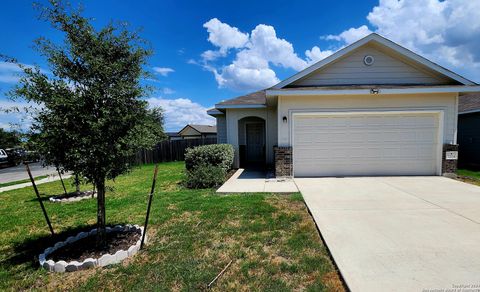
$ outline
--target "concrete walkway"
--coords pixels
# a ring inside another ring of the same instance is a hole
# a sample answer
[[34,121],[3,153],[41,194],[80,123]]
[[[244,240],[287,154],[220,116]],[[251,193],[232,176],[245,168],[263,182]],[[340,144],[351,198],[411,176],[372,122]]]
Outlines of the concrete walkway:
[[[28,187],[32,185],[30,181],[26,183],[22,183],[9,186],[1,187],[0,188],[0,193],[7,191],[24,188],[24,187]],[[60,180],[59,176],[57,175],[50,175],[46,178],[41,179],[35,181],[36,185],[44,184],[45,183]],[[66,179],[72,176],[70,174],[66,174],[61,176],[63,177],[61,178]]]
[[267,179],[265,173],[260,171],[253,171],[241,169],[238,169],[233,176],[226,181],[217,191],[217,193],[252,193],[256,192],[279,193],[291,193],[298,192],[298,189],[292,179]]
[[[304,198],[325,241],[349,288],[353,291],[447,291],[456,287],[480,287],[480,187],[441,177],[367,177],[363,178],[300,178],[295,181]],[[450,290],[454,291],[477,291],[475,290]]]

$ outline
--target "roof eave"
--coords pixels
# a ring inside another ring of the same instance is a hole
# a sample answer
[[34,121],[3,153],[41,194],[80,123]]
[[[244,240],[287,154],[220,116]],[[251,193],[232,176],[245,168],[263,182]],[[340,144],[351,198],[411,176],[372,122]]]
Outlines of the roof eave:
[[463,111],[458,113],[459,115],[466,114],[476,113],[480,113],[480,109],[474,109],[476,110],[471,110]]
[[290,89],[286,90],[278,89],[266,90],[266,96],[279,96],[277,95],[286,96],[313,95],[357,95],[380,94],[407,94],[430,93],[465,93],[480,92],[480,86],[478,85],[473,86],[461,85],[456,86],[438,87],[433,86],[431,87],[414,88],[416,87],[408,88],[404,88],[400,87],[396,88],[378,88],[374,86],[370,89],[320,89],[311,89],[313,90],[304,89],[294,90]]
[[260,108],[264,108],[268,107],[264,104],[216,104],[215,107],[217,109],[245,109]]

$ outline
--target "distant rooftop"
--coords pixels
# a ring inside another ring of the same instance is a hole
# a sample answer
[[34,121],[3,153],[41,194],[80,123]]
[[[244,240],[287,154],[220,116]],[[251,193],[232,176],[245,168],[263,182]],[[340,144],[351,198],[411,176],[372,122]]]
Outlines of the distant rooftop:
[[[207,134],[211,133],[213,134],[217,133],[217,131],[216,126],[208,125],[202,125],[190,124],[185,127],[185,128],[189,126],[199,132],[203,134]],[[180,130],[179,132],[181,132]]]

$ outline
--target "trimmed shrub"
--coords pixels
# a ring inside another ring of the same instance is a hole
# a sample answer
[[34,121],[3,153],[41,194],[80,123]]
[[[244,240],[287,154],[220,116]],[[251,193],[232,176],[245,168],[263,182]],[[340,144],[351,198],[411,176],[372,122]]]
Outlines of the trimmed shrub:
[[223,169],[225,173],[231,168],[233,162],[234,156],[234,149],[232,145],[228,144],[213,144],[211,145],[205,145],[187,149],[185,155],[185,159],[186,167],[187,171],[191,171],[198,166],[203,165],[217,166]]
[[225,180],[228,171],[232,165],[234,157],[234,150],[232,145],[226,144],[214,144],[210,145],[199,146],[187,149],[185,155],[185,161],[187,172],[187,180],[186,185],[190,188],[205,188],[216,187],[222,184]]
[[220,186],[225,180],[227,172],[223,168],[219,166],[212,165],[208,165],[204,164],[205,165],[196,165],[196,167],[188,171],[187,172],[187,187],[192,188],[208,188]]

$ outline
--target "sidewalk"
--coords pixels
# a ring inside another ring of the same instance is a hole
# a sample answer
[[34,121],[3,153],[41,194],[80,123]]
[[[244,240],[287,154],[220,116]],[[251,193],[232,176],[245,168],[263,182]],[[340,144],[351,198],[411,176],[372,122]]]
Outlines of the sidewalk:
[[298,192],[298,189],[293,180],[294,179],[267,179],[264,172],[238,169],[233,176],[224,183],[217,191],[217,193],[288,193],[293,193]]
[[[28,183],[22,183],[9,186],[1,187],[0,189],[0,193],[7,191],[24,188],[24,187],[28,187],[32,185],[31,182],[26,182]],[[54,175],[50,175],[46,178],[45,178],[38,180],[35,181],[36,185],[38,185],[46,183],[55,181],[60,180],[59,176],[55,174]],[[65,175],[61,177],[64,179],[66,179],[72,176],[68,174]]]

